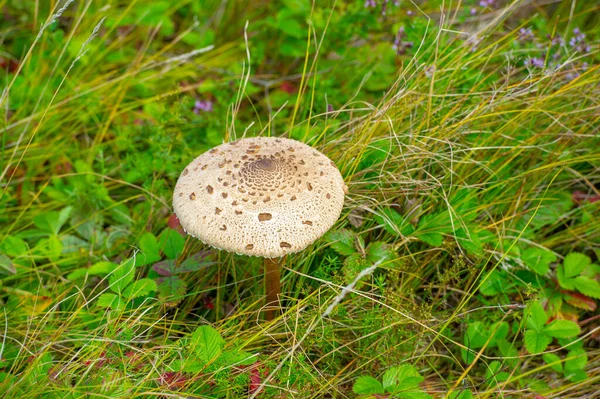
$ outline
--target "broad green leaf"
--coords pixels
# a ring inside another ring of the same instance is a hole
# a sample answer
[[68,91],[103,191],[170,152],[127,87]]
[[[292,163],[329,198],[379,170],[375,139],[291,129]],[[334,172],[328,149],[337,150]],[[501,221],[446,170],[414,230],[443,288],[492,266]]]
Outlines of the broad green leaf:
[[397,397],[401,399],[430,399],[433,397],[432,396],[422,391],[414,390],[410,390],[412,391],[400,392],[399,392]]
[[378,214],[374,216],[376,222],[383,226],[386,231],[393,235],[398,236],[408,236],[414,232],[414,228],[410,222],[405,219],[401,214],[392,208],[386,207],[381,210],[381,215]]
[[485,344],[489,337],[489,333],[482,322],[473,322],[468,325],[466,333],[463,341],[465,345],[470,349],[475,349],[482,348]]
[[476,233],[476,227],[467,225],[455,231],[455,237],[460,246],[465,249],[468,253],[476,255],[481,255],[483,252],[483,245],[481,241],[478,233]]
[[510,283],[504,271],[495,270],[489,274],[487,278],[480,287],[480,291],[483,295],[490,296],[496,295],[500,293],[506,293],[514,284]]
[[353,392],[356,394],[384,394],[385,392],[383,387],[381,383],[376,379],[370,376],[360,376],[355,382],[353,386]]
[[550,263],[556,261],[556,255],[548,250],[537,247],[532,247],[525,250],[522,254],[522,258],[523,262],[527,265],[529,269],[541,275],[546,275],[549,270]]
[[575,282],[573,278],[569,278],[565,276],[564,266],[562,265],[561,265],[557,268],[556,273],[558,282],[561,287],[568,290],[574,290],[575,288]]
[[347,256],[343,263],[342,271],[344,275],[344,279],[347,284],[354,280],[359,273],[367,266],[367,261],[359,253],[355,253]]
[[415,233],[416,238],[417,237],[424,242],[430,245],[430,246],[437,247],[441,246],[443,243],[443,235],[439,233]]
[[201,361],[207,364],[217,359],[221,353],[225,342],[217,330],[212,327],[207,325],[204,325],[197,328],[192,334],[190,338],[196,355]]
[[12,236],[5,237],[0,245],[0,250],[5,254],[9,256],[14,257],[22,256],[26,255],[28,251],[28,247],[25,241],[18,237]]
[[113,292],[121,294],[127,285],[134,279],[135,273],[135,268],[134,259],[130,258],[122,263],[117,267],[115,269],[109,278],[109,287]]
[[502,366],[502,364],[498,361],[492,361],[487,365],[486,374],[486,380],[491,383],[496,383],[502,381],[505,373],[501,372]]
[[93,265],[89,268],[79,268],[70,273],[67,277],[70,280],[77,280],[86,276],[87,275],[104,275],[109,273],[117,267],[118,265],[111,262],[102,261],[104,262],[99,262]]
[[472,392],[469,390],[462,390],[460,391],[456,391],[451,394],[448,399],[472,399]]
[[534,330],[527,330],[524,336],[524,340],[525,346],[528,351],[533,354],[537,354],[543,352],[548,346],[553,339],[543,333],[539,333]]
[[588,296],[593,298],[600,299],[600,283],[596,280],[583,276],[579,276],[574,279],[574,285],[577,290],[582,293]]
[[332,248],[337,252],[342,255],[348,256],[353,254],[357,251],[354,246],[354,234],[350,231],[346,229],[340,229],[338,230],[334,230],[327,233],[325,239],[330,243]]
[[155,281],[151,279],[147,278],[143,278],[134,282],[126,287],[123,291],[123,297],[130,300],[131,299],[147,295],[151,292],[156,292],[157,288]]
[[256,357],[247,352],[239,350],[229,350],[227,351],[223,351],[218,358],[219,363],[226,367],[237,366],[248,366],[253,364],[257,361]]
[[560,357],[553,353],[547,353],[543,355],[543,359],[546,364],[551,365],[550,368],[555,371],[558,372],[562,373],[563,369],[562,361],[561,361]]
[[104,261],[100,261],[102,262],[98,262],[91,266],[88,270],[88,274],[93,275],[104,275],[109,273],[114,270],[118,267],[118,265],[112,262]]
[[386,392],[394,393],[403,390],[418,388],[418,386],[424,379],[418,372],[414,366],[409,364],[404,364],[399,366],[389,368],[383,375],[383,387]]
[[508,336],[509,328],[509,323],[507,322],[500,322],[490,327],[490,333],[494,332],[494,335],[490,343],[490,346],[494,346],[496,343],[496,341],[504,339]]
[[156,263],[152,265],[152,269],[161,276],[169,276],[176,275],[177,273],[176,261],[172,259],[166,259]]
[[580,332],[580,328],[577,324],[572,321],[568,320],[561,320],[557,319],[552,321],[551,323],[544,328],[544,333],[550,337],[561,338],[567,338],[577,336]]
[[566,379],[567,378],[572,382],[582,382],[587,381],[589,377],[587,373],[583,370],[571,370],[567,372],[565,372]]
[[183,250],[185,243],[185,239],[175,230],[168,228],[161,233],[159,239],[160,247],[166,256],[170,259],[176,259]]
[[104,293],[98,297],[97,306],[105,308],[110,308],[114,310],[118,310],[124,308],[124,302],[120,296],[110,293]]
[[[505,339],[501,339],[497,341],[497,345],[500,352],[503,357],[509,358],[514,357],[518,357],[518,351],[514,344]],[[516,360],[514,359],[506,359],[506,362],[516,362]]]
[[39,215],[36,215],[33,219],[34,225],[45,232],[53,235],[57,235],[64,224],[67,220],[71,212],[72,207],[66,207],[59,212],[53,211],[46,212]]
[[565,363],[565,372],[569,371],[570,372],[577,370],[582,370],[585,368],[588,361],[588,357],[587,352],[583,349],[576,349],[568,352]]
[[13,274],[12,275],[16,274],[16,269],[10,258],[3,254],[0,254],[0,274],[9,275]]
[[379,261],[383,263],[384,262],[393,259],[395,255],[390,245],[380,241],[376,241],[369,244],[366,249],[366,257],[367,261],[371,263],[375,263]]
[[177,276],[168,276],[161,280],[158,286],[159,298],[163,301],[171,301],[180,299],[186,292],[186,284],[184,280]]
[[178,273],[185,273],[197,271],[204,268],[211,266],[218,263],[207,259],[211,252],[208,250],[204,250],[199,252],[198,252],[184,260],[179,266],[177,270]]
[[591,259],[586,255],[576,252],[572,252],[567,254],[563,260],[564,272],[565,277],[574,277],[580,275],[591,263]]
[[63,245],[59,238],[56,236],[50,236],[47,240],[48,250],[47,257],[54,260],[60,258],[63,249]]
[[160,248],[158,242],[156,238],[153,234],[149,232],[144,232],[141,236],[139,240],[139,244],[140,250],[136,255],[135,263],[136,267],[137,267],[153,263],[158,261],[161,259],[160,254]]
[[535,302],[530,305],[528,309],[529,313],[527,320],[527,327],[536,331],[541,331],[545,325],[548,319],[548,317],[545,312],[543,308],[539,302]]

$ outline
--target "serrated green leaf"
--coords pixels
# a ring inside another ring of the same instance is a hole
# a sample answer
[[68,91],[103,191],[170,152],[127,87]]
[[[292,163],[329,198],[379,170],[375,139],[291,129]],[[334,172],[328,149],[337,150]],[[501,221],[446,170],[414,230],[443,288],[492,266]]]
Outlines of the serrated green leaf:
[[413,391],[399,392],[397,397],[401,399],[430,399],[433,397],[432,396],[422,391],[412,390]]
[[118,267],[118,265],[112,262],[104,261],[100,261],[102,262],[98,262],[91,266],[88,270],[88,274],[93,275],[104,275],[109,273],[114,270]]
[[528,351],[533,354],[537,354],[543,352],[548,346],[553,339],[543,333],[539,333],[534,330],[527,330],[524,336],[524,340],[525,346]]
[[343,263],[342,271],[344,275],[344,279],[347,284],[354,280],[359,273],[366,267],[367,263],[366,259],[362,257],[359,253],[355,253],[347,256]]
[[547,353],[543,355],[543,359],[546,364],[551,365],[550,368],[555,371],[560,372],[562,373],[563,369],[562,361],[561,361],[560,357],[553,353]]
[[120,296],[110,293],[106,293],[99,296],[96,304],[98,307],[109,308],[116,310],[122,309],[124,306],[124,302]]
[[391,393],[395,393],[404,390],[418,388],[418,386],[424,379],[418,372],[414,366],[409,364],[405,364],[398,366],[389,368],[383,375],[383,386],[384,390]]
[[560,338],[567,338],[577,336],[580,332],[580,328],[577,324],[572,321],[568,320],[561,320],[557,319],[552,321],[549,325],[545,326],[544,331],[545,334],[551,337]]
[[565,276],[564,266],[562,265],[561,265],[557,268],[556,273],[558,282],[561,287],[568,290],[574,290],[575,288],[575,283],[573,278],[569,278]]
[[109,278],[109,286],[112,291],[116,293],[121,294],[134,278],[135,274],[135,268],[134,259],[130,258],[122,263],[114,269],[112,273]]
[[583,276],[579,276],[574,279],[574,285],[577,290],[582,293],[588,296],[593,298],[600,299],[600,283],[596,280]]
[[123,297],[129,300],[142,296],[144,296],[156,291],[157,287],[155,281],[151,279],[147,278],[143,278],[134,282],[126,287],[123,291]]
[[571,252],[565,256],[564,261],[563,259],[564,273],[565,277],[574,277],[580,275],[582,271],[586,269],[591,263],[591,259],[587,255],[576,252]]
[[550,263],[556,261],[556,255],[550,251],[539,247],[532,247],[525,250],[522,254],[522,259],[529,269],[540,275],[546,275],[549,270]]
[[353,392],[356,394],[384,394],[385,392],[383,387],[381,383],[376,379],[370,376],[360,376],[355,382],[353,386]]
[[588,357],[587,352],[583,349],[576,349],[568,352],[565,363],[565,372],[572,372],[576,370],[583,370],[586,366],[588,361]]
[[163,279],[162,277],[158,286],[159,298],[163,301],[171,301],[180,299],[186,292],[186,284],[184,280],[177,276],[168,276]]
[[393,259],[395,255],[390,245],[380,241],[376,241],[369,244],[366,249],[366,257],[367,261],[371,263],[384,262]]
[[160,234],[159,241],[160,247],[166,256],[170,259],[176,259],[183,250],[185,245],[185,239],[175,230],[168,228]]
[[350,231],[346,229],[340,229],[331,231],[326,234],[325,239],[330,243],[332,248],[337,252],[342,255],[348,256],[357,252],[354,246],[354,234]]
[[136,255],[135,266],[137,267],[145,265],[159,261],[161,259],[160,254],[160,249],[157,238],[153,234],[149,232],[145,232],[140,236],[139,243],[140,251]]
[[221,353],[225,342],[217,330],[212,327],[207,325],[204,325],[197,328],[191,335],[190,340],[194,351],[199,360],[206,364],[208,364],[218,358]]
[[542,306],[539,302],[533,302],[528,308],[528,313],[527,324],[528,328],[532,329],[538,332],[542,330],[546,323],[548,319],[548,317],[544,310]]

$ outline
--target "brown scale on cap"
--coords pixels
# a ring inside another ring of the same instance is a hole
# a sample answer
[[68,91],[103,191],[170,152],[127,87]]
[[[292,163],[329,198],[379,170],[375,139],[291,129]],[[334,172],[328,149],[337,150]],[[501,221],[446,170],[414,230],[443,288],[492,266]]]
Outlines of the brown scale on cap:
[[[297,141],[281,138],[256,137],[241,140],[216,147],[198,157],[185,168],[176,185],[173,203],[175,211],[182,225],[188,233],[215,247],[242,254],[267,257],[277,257],[303,249],[324,234],[337,220],[342,210],[346,188],[342,178],[334,163],[324,155],[310,147]],[[222,190],[227,187],[231,188],[226,192]]]

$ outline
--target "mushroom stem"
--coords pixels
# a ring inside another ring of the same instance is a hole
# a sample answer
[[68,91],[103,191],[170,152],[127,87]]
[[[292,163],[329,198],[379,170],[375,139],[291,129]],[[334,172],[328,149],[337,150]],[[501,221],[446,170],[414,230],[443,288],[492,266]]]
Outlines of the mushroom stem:
[[271,321],[280,309],[279,302],[279,296],[281,291],[280,280],[280,258],[264,258],[265,278],[266,308],[265,317],[267,321]]

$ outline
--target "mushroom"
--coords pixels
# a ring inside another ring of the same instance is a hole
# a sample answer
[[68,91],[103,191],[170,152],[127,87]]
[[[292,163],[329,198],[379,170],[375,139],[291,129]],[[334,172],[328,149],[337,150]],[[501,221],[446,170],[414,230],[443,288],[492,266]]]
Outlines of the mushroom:
[[175,186],[173,202],[174,210],[182,226],[187,233],[214,247],[239,254],[264,257],[267,309],[266,318],[271,321],[278,306],[278,297],[280,293],[280,270],[281,257],[302,250],[319,238],[337,222],[342,209],[347,188],[340,173],[334,163],[323,154],[307,145],[291,139],[267,137],[241,139],[215,147],[194,159],[183,171]]

